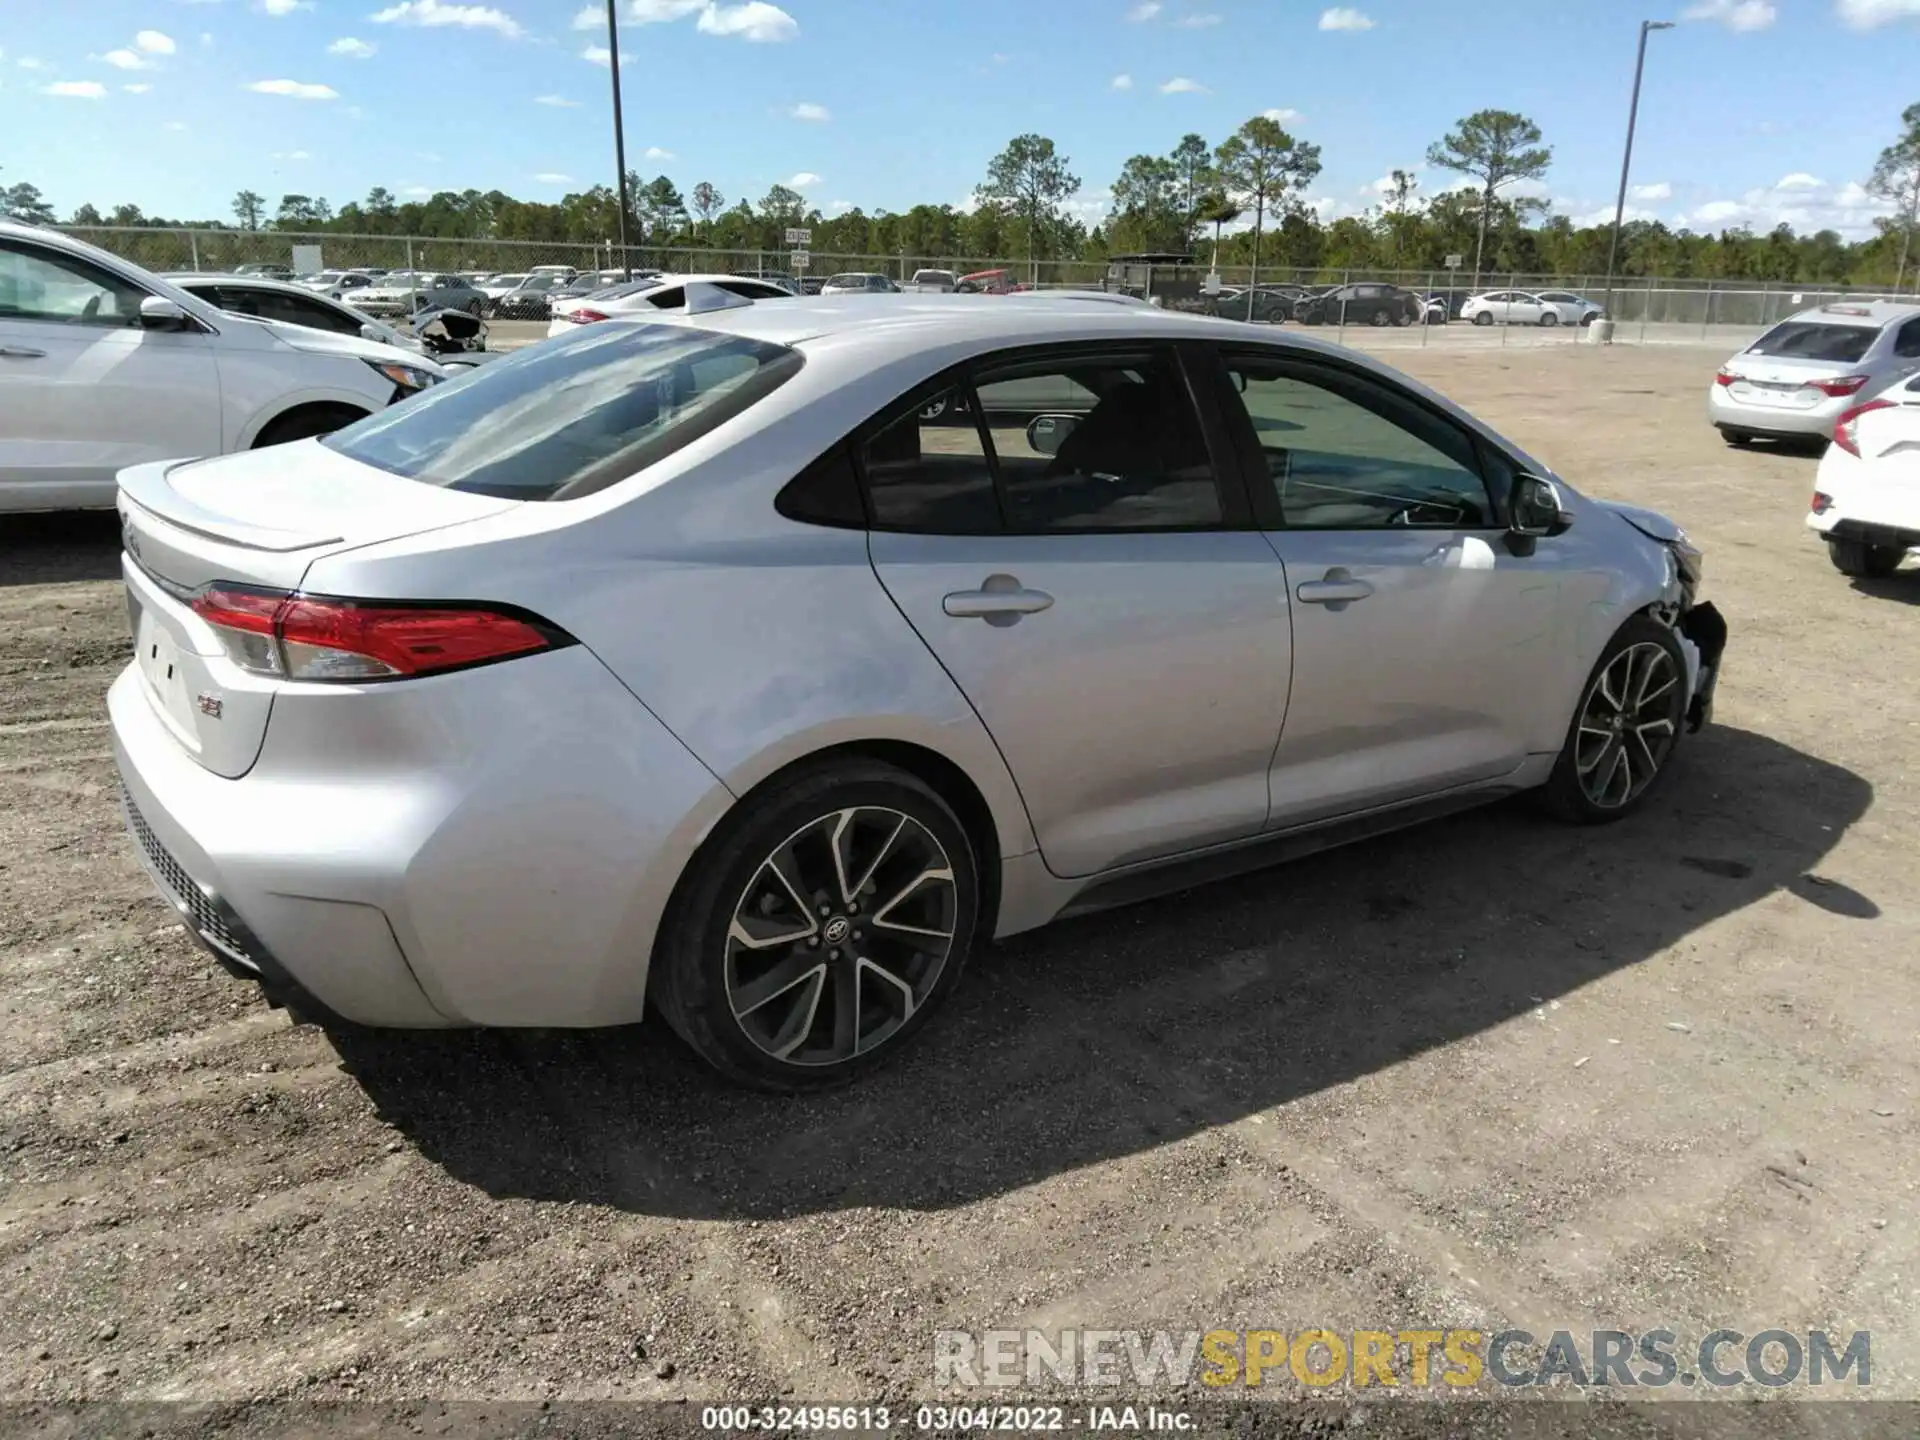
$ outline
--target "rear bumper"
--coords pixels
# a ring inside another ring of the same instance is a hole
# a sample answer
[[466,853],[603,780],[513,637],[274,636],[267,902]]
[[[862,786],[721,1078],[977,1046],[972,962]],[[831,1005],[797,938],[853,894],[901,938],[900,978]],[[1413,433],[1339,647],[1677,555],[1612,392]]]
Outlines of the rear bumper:
[[1859,520],[1841,519],[1828,526],[1820,528],[1824,538],[1839,541],[1857,541],[1876,548],[1897,548],[1904,550],[1920,548],[1920,528],[1885,525]]
[[642,1016],[654,934],[685,861],[731,800],[724,789],[582,645],[482,669],[380,687],[289,686],[278,695],[258,760],[242,778],[226,779],[197,764],[156,715],[135,670],[122,674],[107,697],[115,754],[126,791],[128,824],[150,876],[200,944],[275,1000],[321,1017],[399,1029],[474,1025],[575,1027],[631,1023]]
[[1709,416],[1715,427],[1761,437],[1790,438],[1829,438],[1839,416],[1859,401],[1854,397],[1835,398],[1804,410],[1744,403],[1729,396],[1726,388],[1715,384],[1709,393]]

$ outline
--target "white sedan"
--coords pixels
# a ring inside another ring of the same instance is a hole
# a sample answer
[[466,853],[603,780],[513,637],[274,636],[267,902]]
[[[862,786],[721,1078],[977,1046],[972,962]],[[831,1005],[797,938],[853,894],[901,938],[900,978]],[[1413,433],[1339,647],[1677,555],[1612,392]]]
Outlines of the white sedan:
[[1515,290],[1504,290],[1472,296],[1461,305],[1460,317],[1477,325],[1518,324],[1542,326],[1585,325],[1601,313],[1601,307],[1569,292],[1538,293]]
[[770,282],[724,274],[688,275],[659,274],[620,284],[588,295],[554,302],[548,337],[573,333],[578,326],[616,318],[632,318],[660,311],[680,311],[686,308],[689,285],[709,284],[725,292],[753,301],[794,298],[791,291]]
[[1825,540],[1833,566],[1849,576],[1881,577],[1894,571],[1909,551],[1920,547],[1920,380],[1913,380],[1841,415],[1818,471],[1806,524]]
[[437,383],[447,372],[427,356],[349,335],[233,315],[130,262],[52,230],[0,222],[0,510],[60,510],[112,506],[120,468],[177,457],[220,455],[328,433]]

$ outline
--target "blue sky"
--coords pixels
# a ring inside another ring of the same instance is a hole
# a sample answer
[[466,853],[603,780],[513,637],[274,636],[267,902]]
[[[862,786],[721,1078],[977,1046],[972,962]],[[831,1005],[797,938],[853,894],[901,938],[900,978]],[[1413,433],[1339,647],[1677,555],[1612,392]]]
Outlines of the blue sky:
[[[1361,212],[1389,169],[1414,166],[1457,117],[1486,105],[1521,110],[1540,122],[1556,158],[1541,193],[1577,219],[1611,211],[1640,11],[1615,0],[1367,0],[1336,8],[1285,0],[974,0],[942,5],[861,0],[620,0],[627,145],[632,169],[716,184],[730,201],[792,183],[824,210],[964,201],[1005,139],[1031,129],[1052,137],[1085,183],[1077,206],[1092,221],[1127,155],[1165,152],[1189,129],[1216,143],[1248,116],[1269,110],[1323,149],[1325,171],[1308,196],[1324,216]],[[565,0],[6,0],[0,7],[0,183],[35,182],[63,215],[84,201],[180,216],[224,216],[237,189],[324,195],[337,205],[381,184],[403,196],[477,186],[545,200],[613,176],[604,23]],[[1678,0],[1643,13],[1682,22],[1652,39],[1635,164],[1633,212],[1705,229],[1779,221],[1864,235],[1877,209],[1858,189],[1905,106],[1920,99],[1920,0]],[[1428,190],[1453,178],[1421,172]]]

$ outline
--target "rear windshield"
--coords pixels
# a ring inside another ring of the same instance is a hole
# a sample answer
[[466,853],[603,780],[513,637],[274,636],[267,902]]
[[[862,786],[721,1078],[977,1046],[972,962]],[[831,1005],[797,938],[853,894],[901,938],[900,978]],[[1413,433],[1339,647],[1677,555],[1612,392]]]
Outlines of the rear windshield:
[[1872,326],[1855,326],[1789,321],[1776,326],[1752,346],[1748,353],[1752,354],[1844,363],[1856,362],[1865,356],[1880,331]]
[[799,371],[799,352],[770,343],[670,324],[600,326],[523,350],[337,431],[321,443],[357,461],[427,484],[480,494],[539,501],[587,493],[637,472],[743,411]]

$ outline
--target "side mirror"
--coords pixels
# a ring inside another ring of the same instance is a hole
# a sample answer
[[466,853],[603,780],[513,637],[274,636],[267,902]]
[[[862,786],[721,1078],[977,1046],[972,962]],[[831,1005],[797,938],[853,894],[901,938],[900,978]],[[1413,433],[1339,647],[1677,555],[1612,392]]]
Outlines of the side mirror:
[[143,298],[139,308],[139,322],[143,328],[161,331],[175,331],[193,328],[193,322],[185,310],[175,302],[164,297],[150,295]]
[[1026,428],[1026,443],[1034,453],[1051,457],[1057,454],[1067,437],[1078,425],[1080,416],[1044,414],[1032,419]]
[[1511,553],[1523,556],[1534,553],[1538,539],[1556,537],[1572,527],[1575,517],[1565,506],[1559,491],[1552,482],[1528,473],[1515,476],[1509,498],[1507,543]]
[[370,341],[385,343],[386,337],[380,328],[371,323],[364,323],[360,328],[359,333],[361,338]]

